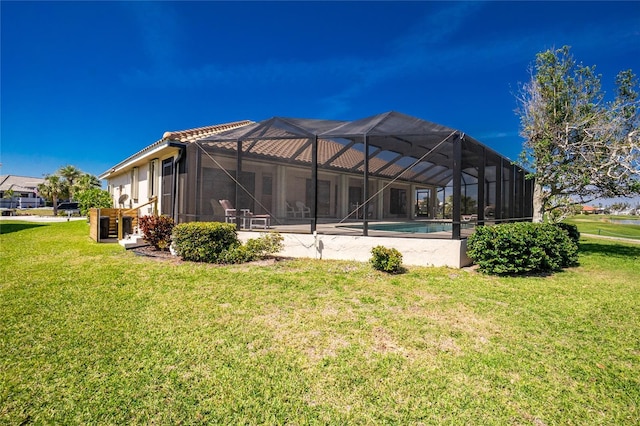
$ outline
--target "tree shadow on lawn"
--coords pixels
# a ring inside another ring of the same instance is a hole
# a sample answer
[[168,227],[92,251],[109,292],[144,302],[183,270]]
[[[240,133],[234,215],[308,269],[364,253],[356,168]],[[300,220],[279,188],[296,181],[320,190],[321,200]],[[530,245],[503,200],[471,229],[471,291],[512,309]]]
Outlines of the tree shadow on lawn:
[[622,258],[626,257],[631,258],[640,258],[640,246],[636,247],[632,246],[617,244],[588,243],[580,242],[579,249],[579,253],[587,255],[591,255],[612,256]]
[[38,227],[47,226],[47,225],[31,223],[0,223],[0,235],[14,232],[18,232],[24,230]]

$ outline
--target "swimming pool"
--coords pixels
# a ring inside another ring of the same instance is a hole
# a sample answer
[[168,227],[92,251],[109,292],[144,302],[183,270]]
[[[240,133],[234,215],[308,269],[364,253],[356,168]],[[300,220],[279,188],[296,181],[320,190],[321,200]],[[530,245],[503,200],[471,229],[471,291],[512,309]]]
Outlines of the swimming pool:
[[[424,222],[399,222],[395,223],[370,223],[367,228],[371,230],[406,233],[429,233],[451,231],[452,229],[452,223]],[[362,229],[363,225],[349,225],[343,227],[353,229]],[[462,228],[472,228],[474,224],[461,224]]]

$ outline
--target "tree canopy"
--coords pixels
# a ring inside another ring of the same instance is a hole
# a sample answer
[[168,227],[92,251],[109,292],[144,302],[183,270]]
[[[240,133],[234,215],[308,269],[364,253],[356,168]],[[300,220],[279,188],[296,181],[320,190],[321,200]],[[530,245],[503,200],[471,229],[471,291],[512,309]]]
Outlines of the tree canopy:
[[551,49],[537,54],[530,81],[520,86],[517,112],[521,120],[520,132],[524,139],[523,163],[533,171],[530,177],[536,180],[534,195],[534,221],[541,221],[545,216],[550,219],[559,218],[575,204],[586,203],[598,198],[626,197],[640,194],[640,106],[638,100],[637,79],[632,70],[620,71],[615,80],[616,88],[615,99],[607,100],[601,86],[601,76],[595,72],[595,66],[585,66],[575,61],[567,45],[559,49]]
[[44,183],[38,184],[38,192],[42,197],[51,201],[53,205],[53,216],[57,215],[57,210],[58,200],[64,197],[68,190],[66,181],[58,175],[54,174],[52,175],[46,175]]
[[[95,176],[84,172],[72,165],[68,165],[60,168],[56,173],[45,176],[45,182],[38,186],[38,191],[40,196],[52,202],[54,211],[53,214],[57,216],[57,209],[58,201],[68,197],[71,198],[84,192],[94,189],[99,189],[101,185],[99,179]],[[91,192],[91,195],[83,197],[83,201],[86,205],[91,204],[92,200],[98,199],[103,200],[98,192]],[[107,201],[100,201],[101,207]]]

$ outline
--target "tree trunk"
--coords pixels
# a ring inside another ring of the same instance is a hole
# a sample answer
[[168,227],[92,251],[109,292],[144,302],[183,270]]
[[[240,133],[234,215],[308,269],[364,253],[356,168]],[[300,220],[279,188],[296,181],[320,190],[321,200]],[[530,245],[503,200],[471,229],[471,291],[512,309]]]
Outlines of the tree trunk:
[[533,215],[532,222],[537,223],[542,223],[544,218],[544,212],[545,214],[543,198],[544,192],[542,186],[536,183],[534,184],[533,205]]

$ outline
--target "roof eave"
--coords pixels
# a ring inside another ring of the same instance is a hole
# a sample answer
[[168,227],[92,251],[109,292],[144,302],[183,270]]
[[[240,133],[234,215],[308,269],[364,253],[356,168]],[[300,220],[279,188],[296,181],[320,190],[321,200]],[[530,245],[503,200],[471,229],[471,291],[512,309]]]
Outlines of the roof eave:
[[128,158],[107,171],[106,171],[97,177],[102,180],[107,179],[114,175],[118,174],[129,167],[146,159],[150,159],[168,148],[176,148],[178,149],[187,147],[187,143],[185,143],[169,140],[162,140],[148,147],[148,149],[140,152]]

